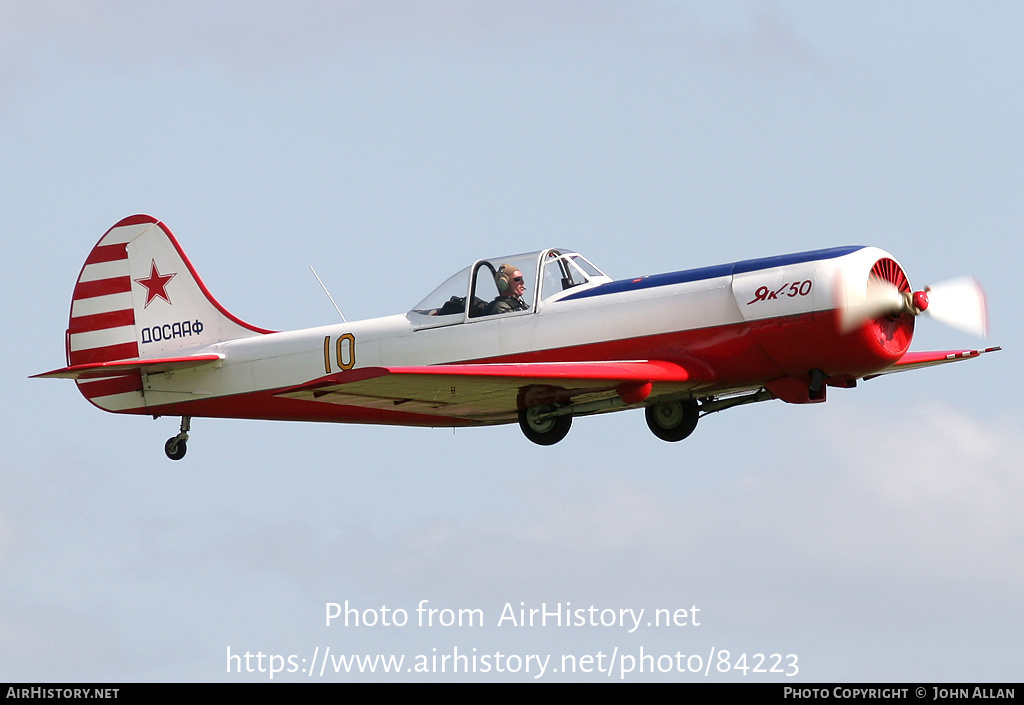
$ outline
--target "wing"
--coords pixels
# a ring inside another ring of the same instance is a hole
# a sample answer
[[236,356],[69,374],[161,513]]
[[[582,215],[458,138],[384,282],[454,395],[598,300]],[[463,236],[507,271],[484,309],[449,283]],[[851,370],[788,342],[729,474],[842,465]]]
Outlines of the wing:
[[982,354],[1002,350],[999,346],[982,349],[942,351],[908,352],[899,361],[889,368],[881,372],[865,376],[865,380],[887,374],[955,362],[980,356]]
[[516,418],[519,409],[551,403],[594,401],[618,397],[626,404],[638,403],[650,396],[686,391],[703,381],[678,364],[660,361],[633,360],[629,361],[512,363],[363,368],[326,376],[303,385],[279,391],[278,396],[360,407],[472,419],[484,423],[506,421]]

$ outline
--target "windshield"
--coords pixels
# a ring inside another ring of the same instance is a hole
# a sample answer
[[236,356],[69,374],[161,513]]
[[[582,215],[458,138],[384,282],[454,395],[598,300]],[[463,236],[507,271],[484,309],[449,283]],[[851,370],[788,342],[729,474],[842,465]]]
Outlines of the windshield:
[[595,280],[608,281],[607,277],[581,256],[574,254],[559,256],[556,251],[551,251],[545,261],[542,278],[543,284],[541,300],[547,300],[569,289],[585,285]]
[[451,276],[414,307],[407,315],[416,326],[432,326],[449,325],[501,314],[522,314],[534,311],[539,302],[556,299],[565,291],[607,282],[611,280],[583,257],[570,251],[551,249],[536,252],[482,259]]

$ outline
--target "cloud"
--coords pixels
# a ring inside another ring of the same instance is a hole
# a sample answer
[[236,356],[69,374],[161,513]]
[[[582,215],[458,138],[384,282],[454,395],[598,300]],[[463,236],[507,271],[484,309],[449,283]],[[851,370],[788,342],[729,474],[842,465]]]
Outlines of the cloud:
[[975,574],[1021,581],[1024,562],[1024,520],[1018,510],[1024,500],[1024,451],[1019,420],[1006,418],[987,424],[947,405],[935,402],[896,414],[864,412],[842,414],[839,426],[843,431],[832,439],[854,504],[861,512],[872,508],[870,522],[861,522],[861,530],[874,535],[874,540],[862,546],[862,552],[882,546],[884,541],[901,541],[932,569],[951,576],[970,568]]
[[965,512],[980,519],[995,511],[1003,519],[1009,503],[1019,502],[1024,491],[1024,478],[1016,469],[1024,459],[1020,442],[1015,438],[1005,421],[998,427],[987,426],[946,405],[935,404],[919,407],[895,418],[863,417],[853,420],[853,429],[886,450],[889,460],[873,465],[866,479],[882,497],[899,506],[917,506],[937,502],[959,506]]

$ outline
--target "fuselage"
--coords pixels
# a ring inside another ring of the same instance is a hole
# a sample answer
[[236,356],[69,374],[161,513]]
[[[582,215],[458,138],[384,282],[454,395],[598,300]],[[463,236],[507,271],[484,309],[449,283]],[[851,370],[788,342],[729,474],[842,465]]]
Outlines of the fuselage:
[[[797,389],[817,369],[836,385],[892,366],[907,350],[913,330],[913,317],[884,318],[843,332],[835,314],[852,289],[862,290],[881,262],[896,263],[888,253],[872,247],[845,247],[616,281],[599,278],[547,295],[536,285],[529,310],[496,316],[450,315],[442,323],[418,312],[293,331],[249,335],[180,351],[184,353],[215,353],[224,356],[219,364],[141,376],[141,390],[90,398],[104,409],[129,413],[458,426],[463,421],[420,414],[366,409],[285,398],[279,392],[328,376],[371,368],[502,362],[568,362],[614,360],[663,360],[702,372],[694,396],[772,385],[783,391],[789,378]],[[545,254],[539,254],[536,276],[539,282]]]

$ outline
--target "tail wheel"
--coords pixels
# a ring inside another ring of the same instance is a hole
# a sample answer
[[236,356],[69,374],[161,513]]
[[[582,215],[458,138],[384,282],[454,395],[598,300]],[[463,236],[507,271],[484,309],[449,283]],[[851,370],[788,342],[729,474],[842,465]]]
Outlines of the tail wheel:
[[572,416],[568,414],[544,417],[543,414],[551,411],[553,407],[532,407],[519,411],[519,424],[525,436],[531,441],[540,445],[552,445],[563,439],[569,431],[572,423]]
[[179,460],[183,458],[187,451],[186,441],[175,436],[167,440],[164,450],[167,457],[172,460]]
[[647,407],[645,413],[648,426],[655,435],[662,440],[670,442],[680,441],[688,437],[695,430],[699,417],[699,407],[696,400],[685,400],[652,405]]
[[177,461],[183,458],[187,451],[187,442],[189,435],[191,417],[187,416],[182,416],[179,434],[170,438],[166,441],[164,449],[166,455],[169,459]]

